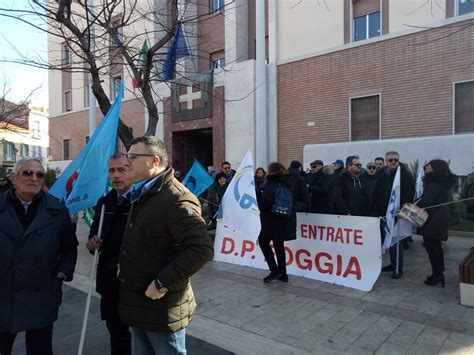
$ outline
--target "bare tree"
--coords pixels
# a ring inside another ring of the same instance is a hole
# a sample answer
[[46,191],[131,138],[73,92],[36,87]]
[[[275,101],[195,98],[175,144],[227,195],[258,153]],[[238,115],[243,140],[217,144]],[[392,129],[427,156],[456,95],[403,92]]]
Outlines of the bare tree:
[[28,96],[21,101],[17,102],[10,101],[8,97],[11,91],[6,80],[1,85],[0,100],[0,129],[4,131],[7,130],[17,132],[23,131],[28,128],[28,119],[30,110],[29,107],[29,100],[37,89],[35,89],[27,95]]
[[[24,57],[13,60],[4,58],[3,62],[14,62],[47,69],[71,72],[85,72],[90,74],[92,91],[104,116],[112,105],[104,87],[103,77],[110,75],[111,68],[118,65],[126,67],[135,83],[148,113],[149,122],[145,135],[151,135],[155,133],[159,117],[156,100],[160,100],[154,92],[153,81],[163,81],[160,68],[164,60],[165,47],[172,39],[178,27],[187,23],[194,23],[199,20],[197,15],[185,16],[187,8],[193,1],[186,1],[178,7],[178,0],[163,0],[164,8],[156,9],[154,0],[101,0],[99,5],[89,6],[89,0],[28,0],[28,8],[0,8],[0,17],[14,18],[55,37],[59,43],[63,43],[74,55],[74,60],[66,64],[49,62],[38,58]],[[121,140],[127,148],[133,137],[132,130],[120,120],[118,133]],[[143,41],[150,37],[159,39],[140,55]]]

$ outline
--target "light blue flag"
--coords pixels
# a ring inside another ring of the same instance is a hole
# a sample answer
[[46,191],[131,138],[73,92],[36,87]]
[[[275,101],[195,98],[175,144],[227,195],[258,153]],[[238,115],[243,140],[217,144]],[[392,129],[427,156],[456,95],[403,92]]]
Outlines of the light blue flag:
[[118,123],[121,104],[121,99],[123,95],[123,84],[121,84],[118,94],[112,106],[88,142],[79,153],[75,159],[69,164],[48,192],[55,196],[63,202],[69,210],[70,214],[74,214],[80,211],[95,205],[100,197],[108,191],[108,160],[114,154],[115,150]]
[[207,188],[213,184],[213,180],[204,167],[195,159],[193,165],[185,177],[183,181],[183,185],[185,185],[191,193],[192,192],[196,196],[201,195]]

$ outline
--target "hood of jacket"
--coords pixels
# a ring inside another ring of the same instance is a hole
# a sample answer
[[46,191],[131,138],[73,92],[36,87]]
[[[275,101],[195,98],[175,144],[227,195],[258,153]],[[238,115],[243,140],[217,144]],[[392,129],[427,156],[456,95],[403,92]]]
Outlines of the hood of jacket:
[[424,185],[426,186],[431,183],[436,183],[440,184],[446,188],[448,190],[450,190],[455,186],[456,182],[456,177],[454,174],[446,175],[436,175],[432,173],[429,173],[425,175],[424,180]]

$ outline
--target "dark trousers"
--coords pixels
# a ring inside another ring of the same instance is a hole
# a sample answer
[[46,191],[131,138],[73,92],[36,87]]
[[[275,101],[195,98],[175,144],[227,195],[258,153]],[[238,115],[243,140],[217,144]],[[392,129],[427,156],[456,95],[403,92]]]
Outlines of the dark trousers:
[[281,274],[286,274],[286,263],[285,256],[284,241],[273,241],[274,250],[277,258],[277,263],[275,260],[272,249],[270,246],[270,240],[263,240],[263,241],[259,239],[259,244],[263,254],[269,267],[270,271],[274,272],[278,271]]
[[[26,331],[25,340],[27,355],[52,355],[52,339],[53,325],[52,325],[39,329]],[[12,350],[13,346],[17,333],[0,333],[0,355],[10,355]]]
[[116,276],[116,272],[105,272],[102,269],[100,273],[101,283],[101,318],[106,321],[106,325],[110,335],[111,355],[131,355],[131,333],[128,326],[121,321],[118,314],[119,282]]
[[426,250],[428,254],[432,269],[433,275],[441,275],[444,270],[444,253],[442,247],[441,240],[423,238]]

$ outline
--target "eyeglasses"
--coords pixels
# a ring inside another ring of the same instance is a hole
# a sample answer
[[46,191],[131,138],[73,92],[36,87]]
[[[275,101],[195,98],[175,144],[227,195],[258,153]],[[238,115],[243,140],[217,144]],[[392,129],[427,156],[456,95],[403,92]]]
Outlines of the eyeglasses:
[[397,162],[400,160],[396,158],[393,159],[388,159],[388,162],[392,163],[393,162]]
[[37,171],[36,172],[31,170],[24,170],[20,173],[24,176],[27,177],[32,177],[34,174],[36,177],[36,178],[40,179],[44,178],[45,174],[43,172]]
[[377,168],[374,166],[368,166],[367,169],[371,170],[375,170]]
[[148,154],[130,153],[125,153],[121,155],[130,162],[131,162],[137,158],[138,157],[151,157],[156,156],[152,154]]

